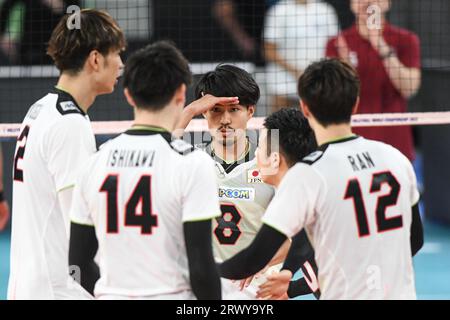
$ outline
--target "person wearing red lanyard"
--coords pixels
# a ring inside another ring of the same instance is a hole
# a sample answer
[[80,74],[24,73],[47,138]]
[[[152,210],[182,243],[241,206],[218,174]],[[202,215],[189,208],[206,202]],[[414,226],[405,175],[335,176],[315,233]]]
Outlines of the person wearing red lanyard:
[[[386,14],[391,6],[391,0],[351,0],[351,8],[356,17],[355,25],[345,30],[336,37],[329,40],[326,51],[327,57],[337,57],[350,63],[356,68],[361,80],[361,99],[358,113],[398,113],[407,111],[407,100],[418,92],[421,81],[420,44],[417,36],[411,32],[391,25],[386,19]],[[397,148],[412,161],[415,157],[414,147],[411,127],[407,126],[356,128],[354,132],[367,138],[384,142]]]

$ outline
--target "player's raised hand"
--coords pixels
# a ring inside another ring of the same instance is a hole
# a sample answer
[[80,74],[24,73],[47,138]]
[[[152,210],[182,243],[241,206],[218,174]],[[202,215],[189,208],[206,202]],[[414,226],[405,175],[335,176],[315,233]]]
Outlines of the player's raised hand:
[[7,223],[9,220],[10,215],[8,203],[6,201],[2,201],[1,203],[0,201],[0,231],[3,231],[7,224]]
[[183,134],[184,130],[189,124],[192,119],[196,116],[200,115],[218,105],[239,105],[239,97],[217,97],[209,94],[205,94],[199,99],[194,101],[190,104],[184,108],[182,115],[176,126],[176,132],[174,132],[174,136],[180,136]]
[[259,286],[259,291],[258,289],[256,298],[261,299],[283,300],[288,298],[287,295],[287,291],[292,277],[292,273],[288,270],[283,270],[277,273],[273,273],[267,276],[267,281]]
[[218,97],[208,94],[206,94],[199,99],[193,102],[186,107],[185,111],[189,112],[195,116],[200,115],[218,105],[235,105],[239,104],[239,97]]

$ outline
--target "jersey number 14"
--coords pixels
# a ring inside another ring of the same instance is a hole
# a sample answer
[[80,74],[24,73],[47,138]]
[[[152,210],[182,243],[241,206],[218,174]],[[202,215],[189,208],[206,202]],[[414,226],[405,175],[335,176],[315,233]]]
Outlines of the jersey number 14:
[[[124,225],[130,227],[141,227],[141,234],[146,235],[152,235],[152,227],[157,227],[157,216],[153,214],[151,200],[151,175],[143,175],[139,180],[125,206],[125,216]],[[107,203],[107,233],[112,234],[119,232],[119,226],[118,217],[119,213],[118,202],[119,175],[108,175],[99,191],[106,193]],[[141,211],[139,214],[137,211],[139,203],[141,206]]]

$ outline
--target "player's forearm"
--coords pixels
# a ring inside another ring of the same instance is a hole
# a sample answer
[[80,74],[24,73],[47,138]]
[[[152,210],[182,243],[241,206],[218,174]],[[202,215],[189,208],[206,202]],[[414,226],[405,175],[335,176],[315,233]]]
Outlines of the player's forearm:
[[295,67],[281,56],[278,54],[277,47],[274,43],[266,42],[265,41],[264,47],[264,51],[266,60],[276,64],[278,65],[296,77],[298,77],[299,76],[301,71],[296,69]]
[[301,278],[297,280],[295,280],[290,282],[289,285],[287,293],[289,298],[293,298],[313,293],[310,287],[309,287],[305,278]]
[[417,203],[412,209],[412,219],[410,236],[410,240],[412,255],[413,257],[422,247],[424,242],[423,227],[421,220],[419,206]]
[[211,239],[211,220],[206,221],[190,222],[185,222],[183,226],[187,253],[192,291],[199,300],[221,300],[221,287],[219,275],[214,259],[213,255]]
[[277,252],[270,262],[269,261],[269,266],[272,266],[283,263],[285,260],[288,254],[291,244],[291,240],[289,239],[285,241],[285,242]]
[[195,116],[195,113],[188,105],[183,111],[179,120],[173,133],[173,136],[179,138],[183,136],[185,130],[189,124]]
[[404,66],[396,56],[392,56],[384,59],[384,64],[390,79],[397,90],[401,93],[404,98],[409,98],[417,93],[420,87],[421,81],[421,73],[420,69],[416,68],[409,68]]
[[279,249],[287,239],[285,235],[274,229],[264,224],[253,241],[248,247],[233,257],[222,263],[219,267],[220,275],[225,278],[239,280],[247,278],[255,274],[264,268],[268,264]]
[[292,242],[288,253],[286,258],[282,269],[291,271],[293,275],[301,268],[308,259],[314,259],[314,251],[305,231],[303,230],[296,235],[292,238]]
[[99,269],[94,260],[96,254],[98,249],[98,242],[95,233],[95,228],[74,223],[71,223],[71,235],[69,245],[69,266],[74,267],[78,267],[80,271],[79,276],[81,286],[87,291],[93,295],[95,285],[100,276]]

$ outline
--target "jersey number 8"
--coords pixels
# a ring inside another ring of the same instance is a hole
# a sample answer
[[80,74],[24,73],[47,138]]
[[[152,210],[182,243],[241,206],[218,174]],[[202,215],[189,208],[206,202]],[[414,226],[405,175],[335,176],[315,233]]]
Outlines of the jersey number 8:
[[220,244],[225,245],[234,245],[237,241],[242,233],[239,227],[239,224],[242,218],[242,217],[235,205],[231,204],[221,204],[220,209],[221,207],[222,216],[216,219],[218,224],[214,231],[214,233],[218,240]]

